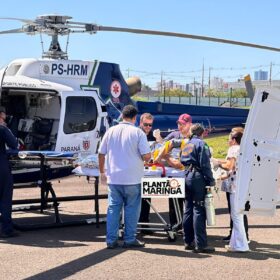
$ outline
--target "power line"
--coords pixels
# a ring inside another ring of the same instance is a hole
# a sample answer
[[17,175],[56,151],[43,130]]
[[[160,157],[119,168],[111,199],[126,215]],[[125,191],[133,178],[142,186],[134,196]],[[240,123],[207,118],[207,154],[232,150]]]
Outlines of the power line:
[[[274,66],[280,66],[280,64],[274,63],[270,64],[264,64],[252,66],[233,67],[212,67],[211,65],[211,70],[214,71],[230,71],[245,70],[249,70],[261,68],[270,67],[271,65]],[[184,74],[197,73],[201,72],[201,69],[196,69],[198,70],[182,71],[164,71],[164,73],[168,75],[171,74]],[[138,70],[128,68],[132,72],[145,74],[156,75],[161,75],[161,72],[152,72],[144,70]]]

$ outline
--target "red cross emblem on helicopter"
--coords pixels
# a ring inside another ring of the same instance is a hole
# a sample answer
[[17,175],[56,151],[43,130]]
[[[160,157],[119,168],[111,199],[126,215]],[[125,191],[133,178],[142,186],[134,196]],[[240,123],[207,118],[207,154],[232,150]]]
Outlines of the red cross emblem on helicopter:
[[110,90],[112,95],[114,98],[118,98],[120,96],[121,92],[121,85],[119,81],[113,81],[111,84]]

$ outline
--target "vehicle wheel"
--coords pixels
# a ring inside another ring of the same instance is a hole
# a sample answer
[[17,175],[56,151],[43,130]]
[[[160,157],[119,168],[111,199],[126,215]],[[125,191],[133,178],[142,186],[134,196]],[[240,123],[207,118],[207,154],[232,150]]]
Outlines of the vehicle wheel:
[[124,238],[124,233],[123,229],[119,229],[119,240],[123,240]]
[[171,242],[175,242],[177,239],[177,234],[176,233],[172,231],[169,231],[167,232],[168,236],[168,241]]

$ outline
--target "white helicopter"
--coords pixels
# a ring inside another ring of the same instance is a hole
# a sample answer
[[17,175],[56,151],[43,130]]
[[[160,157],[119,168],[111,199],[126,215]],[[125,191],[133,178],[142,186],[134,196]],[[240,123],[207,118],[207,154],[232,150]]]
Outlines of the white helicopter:
[[[256,48],[279,52],[280,48],[222,39],[202,36],[178,33],[104,26],[88,23],[70,21],[72,17],[57,15],[44,15],[32,20],[13,18],[0,18],[4,20],[16,20],[24,23],[21,28],[4,31],[0,31],[0,35],[15,33],[25,33],[29,35],[40,34],[48,34],[52,39],[48,51],[43,52],[42,59],[18,59],[13,61],[4,69],[0,70],[0,104],[6,107],[7,113],[10,117],[8,124],[13,133],[21,140],[22,148],[26,151],[37,151],[51,155],[60,154],[69,155],[80,152],[96,153],[101,139],[107,128],[118,120],[120,116],[120,112],[124,105],[133,104],[131,96],[141,89],[141,79],[135,78],[125,81],[117,64],[93,61],[68,60],[68,52],[62,50],[58,40],[59,36],[68,36],[72,33],[83,33],[94,34],[99,31],[127,32],[141,34],[167,36],[210,41]],[[247,163],[245,171],[239,170],[242,178],[250,173],[250,167]],[[252,199],[246,190],[242,195],[242,201],[240,205],[244,205],[243,201]],[[202,113],[196,121],[209,121],[210,117],[205,119]],[[27,179],[21,174],[17,181],[30,180],[30,173]],[[246,127],[252,126],[247,124],[253,122],[253,117],[249,117]],[[175,125],[175,119],[180,112],[176,111],[172,120]],[[168,123],[168,118],[164,115],[161,121]],[[248,139],[245,134],[250,130],[246,128],[244,138]],[[63,176],[56,172],[56,177]],[[214,114],[213,120],[218,119]],[[232,110],[228,115],[232,117]],[[190,112],[184,108],[185,112]],[[255,114],[252,110],[250,114]]]
[[[58,39],[58,35],[69,35],[69,33],[86,32],[91,34],[95,32],[95,26],[90,24],[69,22],[70,16],[45,15],[37,17],[35,21],[20,19],[15,19],[25,23],[23,27],[19,29],[3,31],[0,34],[18,33],[23,32],[29,34],[45,33],[51,36],[52,40],[48,51],[43,53],[43,59],[20,59],[12,61],[6,68],[0,71],[1,89],[0,95],[1,105],[6,107],[8,118],[8,126],[20,141],[22,150],[29,151],[42,151],[49,156],[56,155],[71,155],[82,152],[96,154],[101,137],[107,128],[119,118],[122,107],[127,104],[132,104],[129,92],[133,94],[141,89],[140,80],[131,78],[126,83],[117,64],[94,61],[87,61],[69,60],[66,52],[62,51]],[[15,182],[31,180],[23,174],[14,174]],[[56,170],[56,176],[63,176]]]

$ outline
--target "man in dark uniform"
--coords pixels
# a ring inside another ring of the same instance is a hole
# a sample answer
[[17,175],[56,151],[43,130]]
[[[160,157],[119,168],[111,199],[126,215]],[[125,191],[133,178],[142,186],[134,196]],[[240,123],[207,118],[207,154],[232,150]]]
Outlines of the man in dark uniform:
[[[143,131],[146,134],[148,142],[149,141],[154,141],[156,140],[152,132],[153,120],[154,120],[153,116],[149,113],[143,113],[140,118],[140,124],[139,126]],[[141,200],[141,209],[139,221],[141,223],[148,223],[149,221],[150,208],[150,204],[146,201],[152,202],[150,198],[146,198]],[[154,233],[150,230],[143,230],[145,229],[141,230],[141,233],[145,234],[149,234]],[[143,227],[147,228],[149,226],[145,225],[145,227],[143,224]]]
[[180,162],[184,165],[186,173],[186,191],[185,208],[183,220],[184,233],[185,249],[188,250],[192,250],[196,253],[211,253],[215,251],[215,249],[207,246],[206,221],[206,212],[204,204],[206,186],[215,186],[215,181],[211,170],[210,161],[210,153],[208,145],[196,135],[191,135],[189,139],[175,139],[171,140],[168,146],[168,150],[161,150],[159,154],[158,161],[167,152],[174,148],[180,147],[181,151]]
[[1,165],[0,172],[0,205],[1,219],[2,227],[0,236],[4,238],[12,237],[16,235],[13,229],[12,218],[11,219],[12,206],[13,184],[12,176],[8,160],[6,153],[6,145],[12,149],[17,149],[17,140],[12,133],[6,126],[5,122],[6,118],[5,108],[0,106],[0,167]]

